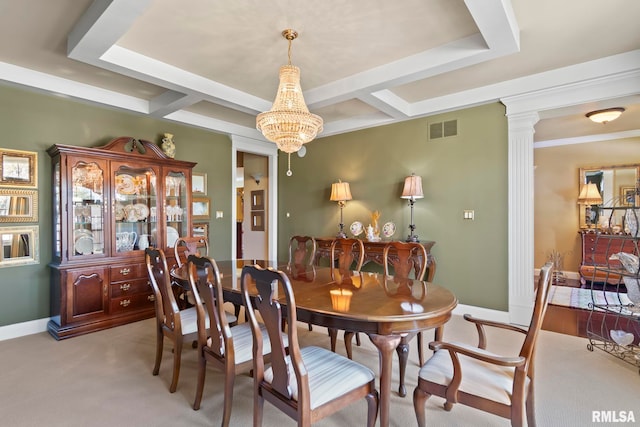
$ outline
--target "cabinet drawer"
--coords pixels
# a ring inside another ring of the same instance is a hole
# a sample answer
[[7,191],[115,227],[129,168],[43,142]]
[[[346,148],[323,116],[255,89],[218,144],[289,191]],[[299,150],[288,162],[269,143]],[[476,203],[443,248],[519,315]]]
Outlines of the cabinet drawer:
[[144,278],[148,276],[145,264],[129,264],[123,265],[110,267],[110,273],[111,283],[116,282]]
[[135,311],[143,309],[150,309],[154,308],[154,296],[152,292],[145,294],[138,294],[110,299],[110,313],[113,314],[121,313],[131,311]]
[[135,295],[140,293],[145,294],[152,292],[152,289],[149,280],[146,278],[142,278],[140,279],[126,280],[119,282],[111,283],[110,288],[110,297],[113,298]]

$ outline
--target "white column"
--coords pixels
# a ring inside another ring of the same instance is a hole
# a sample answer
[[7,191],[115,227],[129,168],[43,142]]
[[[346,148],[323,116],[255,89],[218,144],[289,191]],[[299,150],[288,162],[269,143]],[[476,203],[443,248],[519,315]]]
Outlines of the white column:
[[508,173],[509,177],[508,194],[508,216],[509,290],[509,315],[511,323],[525,325],[529,324],[532,312],[534,299],[534,183],[534,160],[533,145],[534,125],[539,121],[538,112],[507,114],[509,138],[508,143]]

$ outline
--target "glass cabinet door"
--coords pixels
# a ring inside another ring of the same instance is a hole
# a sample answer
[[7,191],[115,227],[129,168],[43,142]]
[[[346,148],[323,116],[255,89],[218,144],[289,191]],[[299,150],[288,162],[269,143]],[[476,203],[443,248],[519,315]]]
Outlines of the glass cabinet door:
[[146,249],[147,247],[156,245],[157,211],[156,190],[157,183],[156,179],[157,175],[154,169],[150,168],[136,169],[121,166],[115,171],[114,192],[114,239],[112,245],[112,250],[114,254]]
[[167,235],[166,246],[170,248],[174,246],[176,240],[180,237],[189,236],[188,221],[187,187],[186,185],[187,181],[185,172],[168,172],[165,178],[165,212],[167,228]]
[[69,257],[84,256],[98,254],[104,254],[105,246],[105,197],[104,192],[105,166],[103,162],[89,162],[78,160],[72,161],[71,177],[72,183],[71,197],[72,205],[72,233],[69,246],[70,250]]

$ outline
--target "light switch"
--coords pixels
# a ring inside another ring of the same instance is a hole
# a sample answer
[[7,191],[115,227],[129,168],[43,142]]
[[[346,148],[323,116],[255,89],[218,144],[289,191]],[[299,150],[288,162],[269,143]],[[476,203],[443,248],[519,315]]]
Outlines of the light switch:
[[216,219],[221,218],[223,218],[223,211],[216,211]]
[[474,210],[464,210],[464,214],[463,218],[466,220],[474,220]]

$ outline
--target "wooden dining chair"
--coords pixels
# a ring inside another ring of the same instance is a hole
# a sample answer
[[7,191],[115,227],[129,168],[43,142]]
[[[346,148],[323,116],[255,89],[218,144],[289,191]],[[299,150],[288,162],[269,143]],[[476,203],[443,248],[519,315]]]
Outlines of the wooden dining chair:
[[[253,365],[253,341],[250,323],[244,323],[231,326],[229,315],[224,308],[224,303],[220,272],[214,259],[195,255],[189,255],[188,260],[189,281],[195,302],[195,308],[197,316],[198,352],[198,376],[195,399],[193,406],[194,410],[199,410],[202,398],[206,374],[207,362],[224,373],[224,400],[222,422],[223,427],[229,425],[231,414],[234,384],[236,375],[249,372]],[[265,341],[262,346],[263,356],[268,360],[270,349],[270,343],[266,338],[266,331],[261,323],[260,328],[265,334]],[[288,338],[284,335],[283,340],[286,349],[288,345]],[[207,319],[214,320],[207,323]]]
[[[199,236],[197,237],[179,237],[174,244],[174,254],[177,268],[181,268],[187,261],[188,256],[198,254],[201,256],[209,256],[209,247],[208,238],[203,236]],[[183,308],[191,306],[194,304],[193,297],[189,291],[184,291],[179,294],[179,298],[183,303]]]
[[153,375],[158,375],[162,358],[164,337],[168,338],[173,344],[173,373],[169,391],[172,393],[176,391],[180,370],[182,349],[184,340],[195,340],[197,331],[196,314],[195,308],[180,310],[172,289],[170,274],[164,253],[161,249],[149,247],[145,249],[145,261],[155,300],[156,324],[156,354]]
[[[351,270],[359,272],[363,265],[365,252],[363,243],[360,239],[346,238],[337,238],[331,243],[330,252],[331,268],[337,268],[344,271]],[[355,334],[357,346],[361,345],[359,334],[351,331],[345,331],[344,336],[345,348],[349,359],[352,359],[352,339]],[[331,342],[331,350],[335,352],[337,339],[337,330],[333,328],[328,328]],[[337,266],[334,264],[337,260]]]
[[[291,269],[296,269],[301,270],[313,265],[315,261],[317,247],[316,240],[310,236],[305,236],[295,235],[290,238],[288,249],[289,256],[288,257],[288,267]],[[313,330],[311,322],[308,325],[309,332]]]
[[[547,262],[540,271],[532,317],[528,329],[509,324],[478,319],[466,314],[464,319],[475,324],[479,337],[479,342],[477,347],[461,343],[431,342],[430,346],[435,352],[419,371],[418,384],[414,391],[413,400],[416,417],[419,427],[425,426],[425,402],[430,396],[435,395],[445,399],[444,409],[449,412],[456,402],[509,419],[512,426],[521,426],[526,425],[535,427],[534,388],[534,368],[536,344],[546,310],[551,280],[553,263]],[[517,356],[505,356],[488,351],[485,326],[498,328],[523,334],[523,343]]]
[[[297,319],[295,299],[290,281],[285,273],[256,266],[243,266],[241,277],[241,289],[253,334],[254,405],[253,422],[254,427],[262,426],[264,400],[268,401],[297,422],[298,426],[307,426],[363,398],[368,402],[367,426],[373,427],[377,418],[379,396],[375,386],[375,375],[369,368],[323,348],[312,346],[301,348],[299,344],[296,325]],[[259,315],[266,327],[266,334],[271,344],[271,362],[268,367],[263,357],[263,330],[257,321]],[[291,325],[288,329],[289,354],[287,355],[280,331],[281,317],[286,317]]]
[[[427,252],[423,245],[417,242],[407,242],[395,241],[387,243],[383,250],[383,261],[384,275],[389,276],[393,275],[396,279],[409,279],[412,274],[416,280],[423,280],[425,274],[427,269]],[[409,343],[417,334],[419,362],[421,367],[424,363],[424,357],[422,347],[422,332],[417,332],[403,335],[400,343],[396,349],[399,361],[399,395],[403,397],[406,396],[406,389],[404,381],[409,351]],[[436,341],[441,337],[442,333],[440,329],[436,336]],[[421,262],[416,262],[417,258]],[[393,267],[393,274],[391,270]]]
[[288,250],[289,252],[288,263],[289,265],[310,266],[314,264],[317,247],[316,240],[310,236],[305,236],[295,235],[290,238]]

